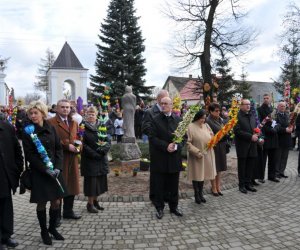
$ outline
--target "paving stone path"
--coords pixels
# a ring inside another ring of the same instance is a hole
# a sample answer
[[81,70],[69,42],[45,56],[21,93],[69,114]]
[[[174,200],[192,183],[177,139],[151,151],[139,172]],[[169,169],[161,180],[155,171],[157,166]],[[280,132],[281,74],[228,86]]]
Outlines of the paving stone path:
[[14,196],[15,220],[15,233],[14,237],[21,244],[15,249],[147,249],[202,249],[208,250],[229,249],[233,250],[238,249],[300,249],[300,179],[297,175],[297,168],[298,152],[290,151],[287,173],[290,178],[282,179],[280,183],[267,182],[258,187],[258,192],[245,194],[238,192],[236,188],[225,190],[223,197],[214,197],[206,193],[207,204],[197,205],[192,198],[181,199],[179,204],[184,213],[184,217],[180,218],[170,214],[166,206],[165,215],[162,220],[156,220],[155,215],[155,209],[148,201],[138,202],[104,202],[105,211],[95,214],[88,214],[86,210],[86,201],[75,200],[75,210],[81,212],[83,217],[80,221],[64,220],[59,230],[66,238],[64,242],[54,241],[52,248],[46,248],[41,241],[39,228],[34,204],[29,204],[29,194]]

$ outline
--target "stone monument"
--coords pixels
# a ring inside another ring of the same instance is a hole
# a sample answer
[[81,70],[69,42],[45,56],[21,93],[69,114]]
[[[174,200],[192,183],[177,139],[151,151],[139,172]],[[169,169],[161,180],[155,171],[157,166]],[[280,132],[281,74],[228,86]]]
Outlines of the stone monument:
[[124,134],[122,139],[121,150],[121,159],[127,161],[132,161],[130,160],[138,161],[138,166],[139,164],[139,159],[141,156],[141,152],[137,144],[135,139],[134,126],[134,116],[136,104],[136,97],[132,92],[132,87],[130,86],[126,86],[125,90],[125,94],[123,95],[121,100],[121,104],[123,111],[123,124]]

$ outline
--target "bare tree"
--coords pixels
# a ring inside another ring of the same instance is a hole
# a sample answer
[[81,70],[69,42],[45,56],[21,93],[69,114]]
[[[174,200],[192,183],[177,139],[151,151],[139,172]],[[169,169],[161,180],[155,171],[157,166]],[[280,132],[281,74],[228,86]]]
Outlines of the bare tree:
[[240,0],[177,0],[177,4],[167,4],[167,10],[165,12],[170,18],[176,22],[178,28],[180,28],[176,34],[177,40],[177,44],[174,50],[173,54],[181,63],[181,69],[188,69],[197,66],[201,68],[203,83],[207,83],[211,85],[213,81],[212,72],[212,55],[223,58],[227,55],[231,54],[231,56],[238,57],[247,52],[251,48],[252,42],[256,37],[257,33],[249,27],[244,27],[242,21],[246,14],[241,12]]
[[25,105],[27,105],[31,103],[32,101],[36,101],[41,99],[42,98],[41,94],[37,93],[38,92],[34,92],[32,93],[27,93],[25,97],[24,96],[24,101]]
[[36,77],[38,81],[34,83],[34,85],[35,89],[39,90],[44,91],[48,90],[48,82],[47,73],[51,66],[52,66],[56,59],[54,53],[48,48],[46,51],[46,56],[45,58],[41,58],[40,63],[38,66],[38,74]]

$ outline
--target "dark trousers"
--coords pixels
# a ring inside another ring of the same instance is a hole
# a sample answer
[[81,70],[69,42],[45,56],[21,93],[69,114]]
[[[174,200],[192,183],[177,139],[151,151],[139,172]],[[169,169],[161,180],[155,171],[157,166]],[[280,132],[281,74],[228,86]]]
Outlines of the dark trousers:
[[289,148],[283,148],[281,147],[277,149],[276,154],[277,158],[277,162],[276,173],[277,175],[284,174],[284,172],[286,168],[289,152]]
[[168,202],[170,210],[176,209],[178,205],[178,200],[179,196],[178,192],[179,180],[179,172],[175,173],[152,173],[153,190],[154,192],[153,203],[157,210],[163,210],[164,208],[164,202],[166,195],[168,198]]
[[261,146],[258,146],[257,149],[257,153],[258,155],[256,159],[256,163],[253,168],[253,174],[252,179],[264,179],[265,177],[265,167],[266,165],[264,161],[263,154],[263,150]]
[[265,167],[268,158],[268,179],[274,179],[276,176],[276,170],[277,160],[278,158],[276,157],[277,151],[277,149],[264,149],[263,152],[263,163]]
[[63,198],[63,211],[64,215],[65,213],[69,213],[73,211],[74,201],[75,196],[73,195],[69,196],[67,196]]
[[10,238],[13,233],[13,207],[12,198],[10,194],[9,196],[4,198],[0,198],[0,239],[3,240]]
[[116,135],[117,141],[117,143],[121,143],[122,141],[122,139],[123,135]]
[[249,186],[252,179],[253,169],[256,159],[255,157],[241,158],[238,157],[238,171],[239,187],[242,187]]

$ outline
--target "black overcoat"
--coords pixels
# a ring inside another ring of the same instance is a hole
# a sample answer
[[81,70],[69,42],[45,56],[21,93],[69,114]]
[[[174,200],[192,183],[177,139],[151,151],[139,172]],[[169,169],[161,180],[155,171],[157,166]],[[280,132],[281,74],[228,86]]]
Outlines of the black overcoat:
[[272,125],[272,121],[267,121],[269,122],[266,122],[262,129],[262,130],[264,137],[264,141],[263,148],[266,149],[274,149],[278,148],[278,133],[277,135],[278,127],[280,126],[276,125],[273,129]]
[[291,133],[287,133],[286,130],[286,129],[289,125],[289,115],[286,113],[281,114],[277,112],[276,117],[276,121],[279,126],[278,131],[278,135],[279,147],[284,148],[288,148],[292,147],[292,142]]
[[257,143],[252,141],[253,130],[256,126],[256,122],[255,117],[250,114],[252,113],[246,113],[241,110],[238,113],[238,121],[236,126],[234,127],[235,141],[237,157],[241,158],[256,157],[257,157]]
[[257,107],[258,117],[261,123],[269,114],[271,114],[273,110],[273,108],[270,104],[269,106],[266,104],[262,104],[258,109]]
[[[15,130],[13,126],[12,126],[7,122],[0,120],[0,162],[2,171],[0,171],[0,197],[6,196],[10,195],[11,191],[7,190],[7,183],[12,190],[15,194],[16,189],[19,185],[19,179],[20,175],[23,170],[23,159],[21,147],[16,136]],[[6,185],[6,188],[2,187],[2,183]],[[10,193],[3,194],[8,191]]]
[[157,104],[154,105],[154,106],[149,109],[147,109],[144,113],[142,121],[142,133],[148,135],[148,137],[151,129],[151,125],[153,121],[153,118],[157,115],[161,113],[161,112]]
[[[111,144],[109,140],[106,145],[101,147],[97,144],[98,140],[97,127],[98,129],[99,123],[95,126],[91,126],[87,121],[85,124],[85,130],[83,138],[83,149],[81,155],[81,176],[96,176],[105,175],[109,173],[108,164],[108,159],[107,154],[110,148]],[[96,150],[99,148],[98,153]]]
[[184,142],[180,143],[176,151],[169,153],[167,150],[168,145],[171,143],[174,136],[173,134],[177,127],[181,119],[173,114],[169,117],[166,116],[162,113],[157,114],[159,115],[154,116],[151,123],[151,127],[149,131],[150,162],[150,171],[154,173],[175,173],[181,171],[182,163],[181,150]]
[[[41,157],[37,149],[30,136],[23,131],[23,144],[26,161],[28,161],[30,169],[32,170],[32,188],[31,193],[30,202],[35,203],[51,201],[56,199],[61,198],[67,195],[67,190],[65,186],[63,181],[62,174],[59,175],[58,179],[62,186],[65,192],[62,192],[59,186],[53,178],[46,173],[46,166]],[[63,152],[61,144],[54,127],[50,125],[47,121],[44,121],[43,128],[36,124],[34,124],[35,129],[34,133],[38,135],[37,136],[45,148],[47,152],[48,156],[53,164],[54,168],[58,169],[62,171]]]

